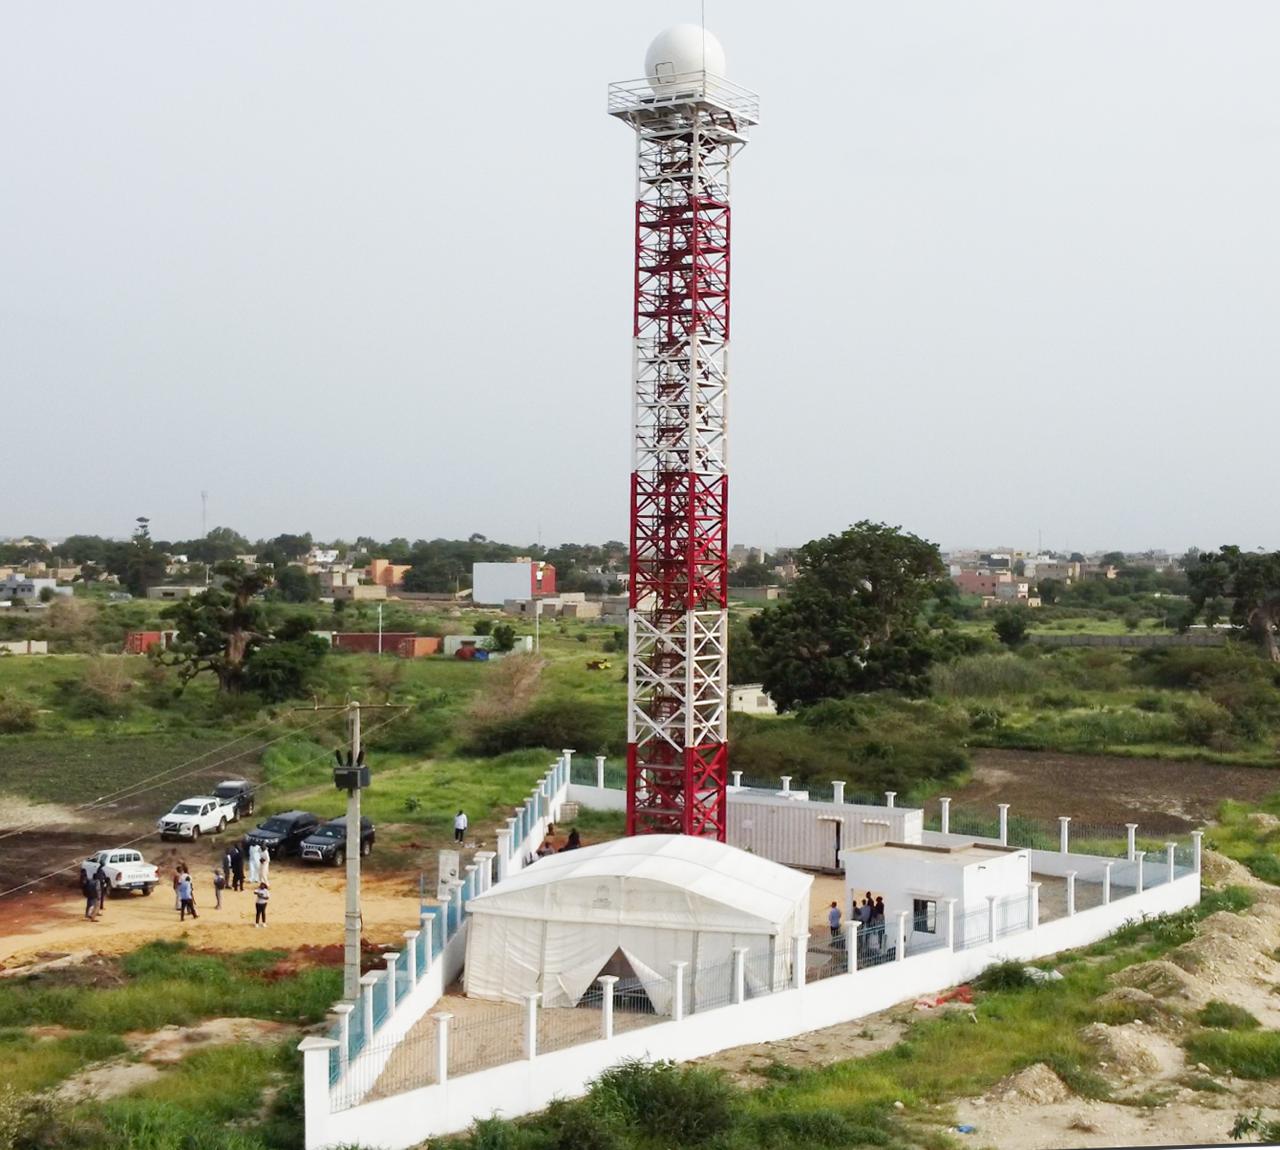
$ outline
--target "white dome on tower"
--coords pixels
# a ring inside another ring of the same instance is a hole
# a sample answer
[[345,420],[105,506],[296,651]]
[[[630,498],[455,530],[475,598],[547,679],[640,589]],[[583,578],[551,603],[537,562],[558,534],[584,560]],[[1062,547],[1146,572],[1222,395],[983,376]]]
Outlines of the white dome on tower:
[[678,24],[663,30],[651,43],[645,55],[645,74],[654,90],[660,92],[678,76],[700,73],[723,77],[725,73],[725,56],[723,48],[714,35],[697,24]]

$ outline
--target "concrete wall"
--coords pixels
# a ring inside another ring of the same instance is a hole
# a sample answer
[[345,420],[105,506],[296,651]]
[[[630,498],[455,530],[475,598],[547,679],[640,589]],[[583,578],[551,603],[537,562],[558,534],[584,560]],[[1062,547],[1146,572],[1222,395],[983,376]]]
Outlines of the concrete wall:
[[13,640],[11,641],[0,641],[0,655],[23,655],[48,654],[48,642],[43,640]]
[[306,1148],[311,1150],[351,1143],[403,1150],[426,1139],[466,1129],[477,1117],[513,1117],[540,1110],[555,1098],[579,1096],[602,1070],[627,1058],[688,1060],[737,1046],[777,1040],[862,1017],[919,996],[934,993],[974,977],[993,962],[1008,959],[1026,961],[1096,942],[1132,919],[1174,911],[1196,904],[1200,896],[1199,876],[1194,873],[1173,883],[957,953],[944,947],[920,955],[702,1013],[511,1063],[368,1103],[337,1114],[328,1113],[327,1050],[306,1051]]

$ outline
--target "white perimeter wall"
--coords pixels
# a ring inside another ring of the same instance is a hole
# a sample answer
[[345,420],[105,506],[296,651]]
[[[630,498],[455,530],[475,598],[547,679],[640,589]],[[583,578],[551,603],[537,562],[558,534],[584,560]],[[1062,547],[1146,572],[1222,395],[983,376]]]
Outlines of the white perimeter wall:
[[429,1138],[466,1129],[479,1117],[512,1117],[540,1110],[556,1097],[580,1096],[603,1069],[629,1058],[688,1060],[741,1045],[782,1039],[868,1015],[904,1001],[970,980],[993,962],[1008,959],[1025,961],[1095,942],[1131,920],[1193,906],[1200,898],[1199,874],[1192,874],[1171,883],[965,951],[938,950],[730,1006],[637,1030],[453,1079],[334,1114],[328,1114],[327,1051],[308,1052],[307,1094],[306,1148],[314,1150],[353,1142],[370,1149],[403,1150]]

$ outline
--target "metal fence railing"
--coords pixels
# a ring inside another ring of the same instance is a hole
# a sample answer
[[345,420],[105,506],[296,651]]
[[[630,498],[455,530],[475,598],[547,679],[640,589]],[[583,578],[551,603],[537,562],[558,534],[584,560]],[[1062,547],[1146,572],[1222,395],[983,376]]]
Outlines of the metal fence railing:
[[522,1028],[518,1008],[455,1018],[450,1021],[448,1035],[448,1073],[452,1078],[512,1061],[520,1056],[522,1045]]
[[410,1035],[395,1043],[373,1044],[351,1061],[347,1072],[330,1092],[331,1106],[334,1111],[345,1110],[362,1102],[433,1084],[437,1081],[437,1037],[435,1020],[429,1017],[420,1022]]

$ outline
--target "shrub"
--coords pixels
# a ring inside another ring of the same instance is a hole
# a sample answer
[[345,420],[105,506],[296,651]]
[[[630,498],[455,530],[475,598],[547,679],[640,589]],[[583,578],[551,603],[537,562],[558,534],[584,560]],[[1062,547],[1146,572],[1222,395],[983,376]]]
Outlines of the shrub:
[[1187,699],[1179,699],[1172,708],[1182,735],[1187,741],[1204,746],[1217,746],[1226,735],[1231,725],[1231,714],[1223,707],[1209,699],[1193,696]]
[[1260,1026],[1259,1020],[1248,1011],[1236,1005],[1212,999],[1198,1014],[1197,1019],[1203,1026],[1217,1029],[1234,1030],[1253,1030]]
[[663,1144],[680,1146],[703,1143],[729,1130],[735,1122],[734,1102],[737,1091],[721,1072],[699,1066],[679,1065],[666,1061],[654,1063],[629,1060],[606,1071],[592,1084],[588,1096],[592,1110]]
[[1206,1031],[1187,1039],[1186,1047],[1191,1058],[1204,1063],[1219,1072],[1231,1073],[1238,1077],[1250,1079],[1262,1079],[1280,1076],[1280,1031],[1246,1031]]
[[25,700],[0,696],[0,734],[19,734],[35,730],[38,725],[38,710],[35,705]]
[[931,670],[931,684],[934,695],[942,697],[988,697],[1030,693],[1046,685],[1046,672],[1040,663],[1019,658],[1009,653],[979,655],[936,666]]
[[1022,989],[1039,985],[1026,971],[1025,964],[1015,961],[1003,961],[988,967],[974,980],[974,985],[982,991],[1005,991]]
[[426,709],[420,705],[408,714],[371,733],[367,740],[369,747],[392,752],[426,755],[437,749],[450,738],[453,732],[453,724],[448,714],[436,708]]
[[484,757],[521,749],[543,747],[549,748],[576,747],[585,753],[620,754],[625,746],[625,729],[616,708],[610,702],[581,700],[567,697],[551,697],[537,702],[524,713],[474,728],[468,743],[468,753]]

